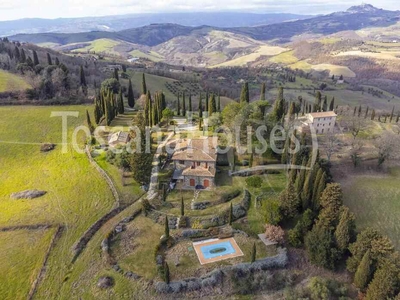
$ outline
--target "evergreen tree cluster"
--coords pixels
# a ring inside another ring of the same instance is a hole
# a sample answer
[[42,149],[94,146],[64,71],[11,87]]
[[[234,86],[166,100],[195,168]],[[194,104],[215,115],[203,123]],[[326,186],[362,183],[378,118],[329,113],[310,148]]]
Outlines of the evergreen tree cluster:
[[162,115],[163,110],[166,108],[166,103],[165,96],[163,92],[158,92],[154,94],[154,100],[151,96],[151,94],[149,90],[147,90],[147,91],[144,110],[145,118],[145,125],[151,127],[157,125],[161,120],[163,116]]

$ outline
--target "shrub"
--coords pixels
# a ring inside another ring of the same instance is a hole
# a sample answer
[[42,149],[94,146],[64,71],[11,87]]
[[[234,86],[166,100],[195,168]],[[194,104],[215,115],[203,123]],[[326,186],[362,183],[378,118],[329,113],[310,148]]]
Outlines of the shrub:
[[113,164],[116,157],[115,153],[113,151],[109,150],[106,153],[106,161],[109,163]]
[[279,243],[277,244],[282,244],[284,241],[284,232],[282,228],[281,227],[268,224],[264,227],[266,227],[265,232],[265,236],[271,241]]
[[280,209],[280,203],[278,200],[274,200],[268,199],[265,203],[266,214],[265,215],[266,223],[274,225],[276,225],[281,221],[282,217]]
[[290,245],[297,248],[302,246],[303,242],[303,235],[302,231],[301,224],[299,221],[296,226],[288,232],[288,237]]
[[262,183],[262,178],[259,176],[252,176],[248,178],[247,177],[245,181],[248,187],[259,188],[261,187]]
[[239,189],[235,189],[235,190],[222,194],[221,199],[220,197],[220,202],[223,203],[227,202],[239,196],[241,192],[241,190]]
[[331,294],[330,289],[329,291],[328,285],[326,280],[318,277],[312,277],[308,286],[310,290],[311,298],[311,299],[316,300],[328,300]]
[[191,227],[193,229],[203,229],[203,227],[200,221],[200,220],[197,219],[193,221]]

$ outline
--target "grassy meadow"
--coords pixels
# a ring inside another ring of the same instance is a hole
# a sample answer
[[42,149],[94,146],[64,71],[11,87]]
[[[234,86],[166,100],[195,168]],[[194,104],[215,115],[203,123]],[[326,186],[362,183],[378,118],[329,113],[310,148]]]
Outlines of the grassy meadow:
[[22,91],[26,89],[31,87],[23,78],[17,75],[8,72],[3,70],[0,70],[0,92],[13,91]]
[[[0,107],[0,131],[1,135],[0,144],[0,180],[1,184],[0,195],[0,227],[5,227],[17,225],[34,225],[39,223],[56,224],[61,224],[65,226],[64,233],[49,257],[49,265],[45,278],[39,289],[38,299],[54,299],[62,285],[65,276],[68,272],[69,264],[72,258],[71,247],[90,226],[103,215],[112,209],[115,203],[107,184],[90,164],[86,156],[73,150],[70,138],[75,127],[84,124],[86,106],[45,107],[11,106],[9,107]],[[49,239],[47,235],[33,245],[30,240],[32,234],[19,234],[20,238],[9,242],[6,249],[0,247],[0,252],[6,251],[8,262],[17,261],[22,258],[21,249],[28,249],[26,255],[34,267],[43,260],[44,250],[48,248]],[[27,291],[35,276],[30,276],[28,280],[22,281],[20,274],[26,271],[25,264],[15,264],[15,269],[8,275],[6,283],[1,279],[0,285],[6,285],[6,289],[10,291],[7,299],[13,299],[18,298],[21,291]],[[63,154],[61,150],[61,117],[50,117],[51,111],[70,111],[79,112],[79,118],[68,117],[68,136],[67,153]],[[37,189],[47,191],[45,196],[30,200],[16,200],[10,199],[10,194],[28,189]],[[40,152],[40,145],[45,142],[58,144],[54,150],[47,153]],[[77,142],[82,146],[84,139],[81,135]],[[0,239],[8,239],[7,235],[0,234]]]
[[400,249],[400,242],[399,238],[400,234],[400,189],[399,185],[400,175],[400,168],[392,168],[389,175],[376,175],[354,176],[346,182],[342,182],[344,197],[344,204],[348,206],[356,215],[356,222],[359,230],[368,227],[374,227],[389,237],[395,245],[397,249]]

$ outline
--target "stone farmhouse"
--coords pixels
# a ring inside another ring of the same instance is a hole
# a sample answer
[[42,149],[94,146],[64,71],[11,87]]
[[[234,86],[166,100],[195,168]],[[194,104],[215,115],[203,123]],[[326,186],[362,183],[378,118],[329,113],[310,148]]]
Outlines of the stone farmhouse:
[[175,169],[173,178],[182,182],[182,188],[189,189],[212,189],[215,185],[218,137],[205,137],[204,138],[188,139],[184,139],[177,141],[172,159]]
[[312,127],[313,127],[317,135],[318,134],[324,134],[329,132],[333,132],[336,122],[337,114],[333,111],[329,111],[327,112],[315,112],[307,114],[303,120],[301,120],[302,131],[309,131],[311,126]]

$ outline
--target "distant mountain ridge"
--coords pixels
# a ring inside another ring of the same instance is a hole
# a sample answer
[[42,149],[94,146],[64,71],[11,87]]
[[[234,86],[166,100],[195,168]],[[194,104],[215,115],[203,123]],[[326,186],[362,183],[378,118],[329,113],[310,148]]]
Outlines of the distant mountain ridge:
[[45,33],[76,33],[94,31],[109,31],[111,32],[146,26],[155,23],[174,23],[179,25],[195,27],[205,25],[219,27],[242,27],[264,25],[314,17],[311,15],[304,15],[284,13],[269,13],[265,14],[230,12],[216,12],[212,13],[202,12],[194,13],[170,13],[148,14],[136,14],[96,17],[72,18],[47,19],[33,18],[8,21],[0,21],[0,36],[8,36],[22,33],[26,34]]
[[286,42],[295,36],[306,34],[315,34],[328,35],[342,31],[353,30],[357,30],[368,27],[383,27],[392,25],[400,20],[400,11],[389,11],[375,8],[371,5],[352,6],[348,11],[345,11],[301,20],[289,21],[277,24],[272,24],[249,27],[230,27],[200,26],[194,27],[175,24],[170,23],[166,24],[153,24],[137,28],[127,29],[115,32],[103,31],[97,31],[66,34],[66,33],[19,34],[10,37],[11,40],[17,40],[22,42],[39,43],[53,43],[61,45],[76,43],[89,42],[98,39],[104,38],[122,41],[147,46],[155,46],[165,42],[175,37],[189,35],[194,32],[198,33],[203,31],[205,35],[212,30],[218,30],[243,35],[258,40],[265,41]]

